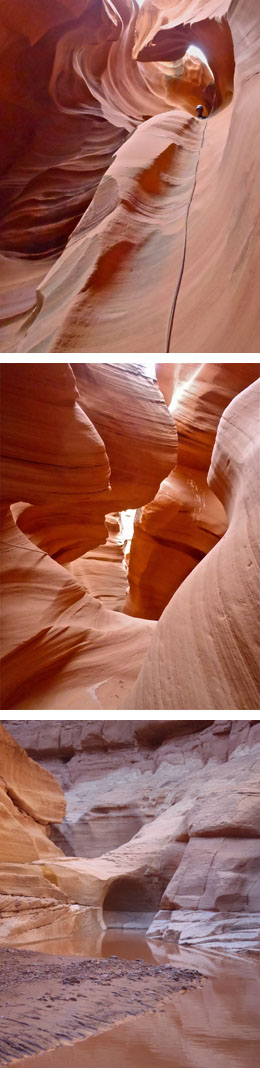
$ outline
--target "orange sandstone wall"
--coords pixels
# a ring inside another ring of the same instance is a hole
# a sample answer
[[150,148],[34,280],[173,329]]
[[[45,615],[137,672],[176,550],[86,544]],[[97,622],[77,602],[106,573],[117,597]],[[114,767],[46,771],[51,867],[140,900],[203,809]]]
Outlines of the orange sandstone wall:
[[[9,364],[2,367],[3,422],[1,427],[2,465],[1,559],[2,581],[2,708],[115,708],[137,675],[151,635],[152,623],[133,620],[103,607],[100,601],[87,595],[84,588],[62,565],[106,540],[105,515],[109,510],[112,492],[110,485],[110,465],[103,440],[81,406],[74,375],[69,365]],[[141,370],[116,370],[117,414],[106,426],[107,441],[112,454],[116,495],[124,494],[124,469],[127,453],[128,425],[123,426],[121,408],[128,416],[137,448],[134,471],[137,504],[149,497],[176,459],[176,433],[174,425],[156,385],[150,383],[146,396]],[[109,366],[97,371],[99,396],[104,383],[104,415],[106,391],[109,398],[115,373]],[[94,400],[90,390],[90,409],[94,420]],[[131,458],[126,473],[126,482],[130,481]],[[154,459],[153,470],[150,463],[151,454]]]
[[[226,530],[226,516],[222,503],[208,484],[208,472],[218,424],[223,411],[235,395],[257,379],[258,364],[241,363],[237,364],[221,362],[220,364],[182,365],[175,366],[174,375],[177,391],[174,415],[178,432],[178,466],[164,479],[154,500],[140,510],[136,516],[128,569],[129,590],[125,605],[126,612],[134,615],[158,619],[171,597],[192,570],[215,545]],[[189,368],[189,377],[182,394],[178,398],[178,390]],[[169,379],[168,386],[170,393],[170,381],[171,365],[167,365]],[[161,374],[165,381],[164,365]]]
[[61,822],[65,814],[66,807],[65,798],[62,790],[51,774],[30,758],[4,727],[0,724],[0,823],[1,827],[0,846],[0,865],[5,864],[0,879],[2,884],[6,863],[30,862],[38,858],[61,856],[62,852],[54,846],[49,837],[51,823]]
[[142,669],[132,694],[126,704],[126,709],[259,709],[259,693],[258,611],[257,594],[259,559],[258,531],[259,473],[259,380],[239,394],[225,410],[219,425],[209,473],[209,485],[222,503],[227,515],[228,527],[225,535],[178,589],[164,611],[157,625]]
[[[206,4],[184,0],[173,5],[165,0],[145,1],[140,11],[132,2],[88,0],[76,4],[59,0],[49,4],[28,0],[23,7],[14,0],[7,5],[2,2],[0,105],[4,121],[3,171],[0,183],[2,214],[0,225],[0,287],[2,314],[2,348],[27,352],[134,352],[255,352],[259,347],[259,310],[257,289],[259,129],[257,107],[259,75],[259,7],[256,0],[207,0]],[[190,43],[202,47],[208,63],[184,55]],[[205,124],[195,116],[198,102],[210,118]]]

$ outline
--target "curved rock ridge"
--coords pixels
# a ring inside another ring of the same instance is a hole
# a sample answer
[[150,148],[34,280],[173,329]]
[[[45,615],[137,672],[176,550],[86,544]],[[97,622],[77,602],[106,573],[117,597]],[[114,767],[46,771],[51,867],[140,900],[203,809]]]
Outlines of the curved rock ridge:
[[2,501],[15,506],[19,503],[31,503],[27,509],[21,504],[14,509],[14,516],[23,530],[36,535],[36,540],[44,550],[59,560],[65,561],[80,555],[106,537],[104,515],[109,507],[109,488],[110,466],[103,441],[79,404],[79,397],[74,376],[69,364],[20,364],[1,365],[1,383],[3,410],[1,425],[2,483]]
[[[184,352],[191,349],[195,352],[259,352],[260,322],[256,292],[252,280],[258,259],[255,225],[256,215],[256,161],[260,148],[254,101],[258,92],[260,73],[260,13],[256,0],[250,0],[246,7],[242,0],[235,0],[229,7],[227,16],[233,40],[235,61],[235,75],[233,108],[221,113],[207,127],[190,217],[185,272],[176,310],[169,349],[174,352]],[[200,314],[202,294],[208,292],[208,300],[204,303],[203,322]],[[247,212],[244,211],[244,186],[247,190]],[[244,133],[242,155],[239,144],[243,129]],[[191,323],[193,330],[193,342],[191,347]],[[191,322],[187,323],[187,307]],[[210,267],[207,259],[210,248]]]
[[[257,379],[258,365],[247,363],[234,364],[222,362],[218,364],[204,364],[192,366],[176,365],[174,369],[173,388],[173,409],[178,435],[178,464],[162,483],[154,500],[140,510],[136,516],[128,566],[129,591],[126,598],[125,609],[127,613],[147,618],[158,618],[174,593],[186,577],[198,563],[215,545],[226,530],[226,515],[222,504],[207,484],[207,477],[218,424],[223,411],[235,395]],[[188,379],[183,381],[185,367],[189,373]],[[166,366],[171,372],[171,364]]]
[[49,824],[62,821],[66,807],[65,797],[62,790],[50,772],[44,769],[31,759],[4,727],[0,725],[0,822],[1,826],[0,849],[0,865],[7,863],[28,863],[40,857],[61,856],[63,852],[58,848],[54,847],[49,838]]
[[[105,517],[111,505],[124,506],[126,500],[137,506],[153,494],[161,479],[176,459],[176,433],[174,424],[156,384],[144,378],[141,369],[134,366],[96,366],[95,371],[78,369],[80,388],[84,382],[83,410],[71,367],[66,365],[18,365],[2,365],[2,390],[4,413],[1,430],[3,463],[2,472],[2,568],[3,592],[2,703],[4,708],[46,708],[115,708],[137,674],[151,635],[151,624],[133,621],[102,606],[99,600],[86,595],[86,587],[75,581],[62,566],[106,541]],[[111,454],[112,474],[104,442],[86,413],[87,407],[101,429]],[[127,452],[130,441],[134,454],[132,473]],[[102,400],[103,415],[98,411]]]
[[[145,0],[137,20],[134,54],[143,62],[158,61],[174,61],[185,55],[188,48],[194,45],[206,54],[207,62],[211,72],[211,81],[203,89],[203,100],[205,109],[210,112],[212,106],[214,111],[230,102],[233,94],[234,66],[234,55],[232,37],[229,24],[226,18],[202,18],[202,12],[198,22],[194,21],[194,13],[191,22],[191,13],[189,9],[189,4],[185,4],[184,23],[179,25],[180,14],[176,10],[176,4],[172,8]],[[212,13],[216,17],[217,13],[212,3]],[[227,3],[225,14],[229,11]],[[165,10],[168,14],[165,20]]]
[[[56,0],[42,13],[40,0],[27,0],[22,16],[18,0],[12,0],[7,12],[4,4],[2,30],[2,70],[0,102],[5,121],[1,188],[2,345],[11,351],[96,352],[217,352],[256,351],[259,346],[259,309],[254,280],[257,276],[257,200],[255,195],[259,152],[256,97],[259,74],[259,11],[255,0],[249,0],[245,10],[242,1],[217,0],[171,3],[166,0],[146,0],[140,10],[134,0],[86,0],[77,6]],[[186,51],[192,46],[201,48],[207,62]],[[195,111],[199,104],[210,121],[203,124]],[[243,189],[247,187],[247,211],[244,207]],[[236,71],[234,101],[232,106],[234,66]],[[15,62],[9,63],[10,47]]]
[[78,559],[70,563],[69,570],[72,575],[91,596],[99,599],[106,608],[123,611],[128,588],[127,577],[127,570],[125,556],[125,541],[123,533],[120,513],[111,513],[106,515],[105,521],[108,534],[105,544],[101,544],[92,551],[88,551]]
[[[68,376],[73,372],[72,393],[80,408],[71,408],[71,433],[64,408],[60,411],[60,418],[63,423],[61,431],[56,427],[50,438],[50,450],[58,448],[61,464],[63,447],[65,464],[70,450],[70,433],[74,435],[73,419],[77,418],[78,427],[74,430],[83,434],[79,465],[82,469],[84,501],[81,493],[75,503],[73,486],[70,505],[73,510],[73,518],[68,520],[69,534],[65,543],[66,517],[60,489],[56,498],[54,518],[53,508],[48,502],[42,507],[27,508],[15,516],[25,534],[29,535],[45,550],[63,564],[82,556],[85,552],[104,543],[107,532],[104,524],[107,511],[137,507],[149,499],[171,464],[177,464],[177,436],[173,418],[168,412],[155,383],[146,377],[139,366],[122,364],[76,364],[68,366]],[[37,398],[40,408],[48,398],[45,394],[45,382],[50,382],[50,390],[57,384],[57,401],[59,397],[60,368],[66,366],[52,365],[53,370],[48,377],[43,369],[42,394]],[[21,380],[27,405],[31,395],[27,387],[30,366],[24,365]],[[34,390],[41,382],[37,365],[31,365],[30,375],[34,380]],[[93,455],[87,439],[87,426],[93,441]],[[78,467],[71,450],[70,468]],[[19,366],[16,366],[16,375],[20,383]],[[34,442],[35,432],[34,425],[30,433]],[[12,381],[11,373],[6,372],[7,379]],[[101,512],[103,524],[97,524]],[[45,422],[45,410],[41,419]],[[21,418],[17,411],[16,420]],[[73,483],[76,477],[72,471]],[[94,450],[95,441],[97,457]]]
[[104,443],[109,459],[111,469],[110,476],[111,490],[110,501],[112,510],[121,510],[125,508],[137,508],[144,500],[148,500],[151,485],[158,487],[172,458],[174,468],[177,462],[177,435],[174,418],[168,411],[155,381],[144,375],[141,367],[132,363],[79,363],[71,365],[77,385],[81,407],[96,428]]
[[128,699],[127,709],[258,709],[259,701],[258,613],[256,595],[259,562],[257,502],[259,498],[259,380],[236,397],[224,412],[219,425],[208,478],[209,486],[222,502],[228,518],[228,530],[221,540],[180,586],[164,611],[157,626],[145,661],[133,693]]
[[[172,110],[148,120],[136,130],[121,148],[99,185],[90,207],[73,233],[62,255],[49,272],[38,291],[38,306],[22,330],[18,347],[21,351],[86,352],[124,352],[130,350],[142,352],[166,350],[167,327],[173,292],[177,286],[183,249],[187,209],[192,194],[203,134],[202,124],[182,110]],[[153,300],[160,273],[160,305]],[[56,316],[59,301],[59,322]]]
[[[200,82],[206,87],[210,79],[208,68],[196,58],[192,57],[192,73],[188,70],[180,79],[170,75],[167,82],[157,65],[152,64],[148,71],[131,57],[138,9],[135,4],[117,0],[117,5],[89,0],[77,10],[73,5],[62,14],[60,1],[55,0],[46,20],[33,0],[28,1],[23,19],[15,2],[7,13],[3,12],[3,32],[5,49],[11,39],[20,64],[10,72],[4,92],[4,105],[8,104],[10,125],[6,132],[6,156],[2,192],[4,212],[1,230],[2,249],[38,256],[60,251],[71,231],[92,199],[93,194],[114,153],[125,138],[145,116],[160,113],[174,102],[176,84],[176,101],[180,91],[179,82],[184,80],[183,97],[194,114],[196,104],[202,99]],[[19,132],[13,145],[12,130],[14,98],[18,98]],[[31,84],[34,84],[34,98],[30,99]]]

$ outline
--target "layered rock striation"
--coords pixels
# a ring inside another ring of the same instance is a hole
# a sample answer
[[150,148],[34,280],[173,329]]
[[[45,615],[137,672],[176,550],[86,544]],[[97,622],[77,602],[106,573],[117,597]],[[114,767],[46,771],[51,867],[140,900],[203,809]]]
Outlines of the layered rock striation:
[[[206,474],[219,416],[227,399],[257,375],[257,365],[202,365],[187,382],[183,372],[177,374],[185,389],[176,409],[178,440],[175,422],[157,385],[139,365],[102,363],[83,365],[23,364],[2,365],[3,418],[1,428],[2,478],[1,534],[2,614],[2,708],[33,709],[258,709],[259,681],[257,598],[258,554],[257,503],[259,495],[258,429],[259,417],[259,386],[256,382],[236,396],[220,420],[208,481]],[[120,537],[120,512],[130,508],[138,513],[129,568],[130,592],[124,607],[127,579],[124,539]],[[164,370],[164,393],[168,396],[173,369],[167,382]],[[152,619],[169,603],[158,624]]]
[[[97,352],[255,352],[259,347],[259,314],[256,282],[258,253],[257,212],[257,182],[259,158],[257,99],[259,76],[259,10],[255,0],[219,0],[187,0],[174,5],[168,0],[145,0],[140,9],[134,0],[80,0],[56,0],[46,6],[38,0],[27,0],[22,12],[17,0],[7,6],[2,2],[0,106],[3,118],[0,242],[1,255],[2,347],[15,352]],[[187,50],[200,47],[205,60]],[[196,117],[198,105],[206,122]]]
[[150,646],[132,696],[128,696],[127,709],[259,709],[259,624],[257,595],[259,562],[258,508],[259,490],[259,383],[254,383],[235,398],[224,412],[219,425],[208,477],[209,486],[221,501],[227,516],[228,525],[226,533],[183,582],[166,607],[154,631]]
[[[170,599],[183,581],[210,550],[214,547],[226,530],[227,522],[224,506],[208,483],[208,472],[220,417],[232,398],[256,380],[257,366],[247,362],[238,364],[221,362],[187,366],[179,364],[158,366],[158,381],[167,394],[173,413],[178,434],[178,461],[176,466],[162,482],[154,500],[136,514],[128,568],[129,591],[125,603],[125,612],[141,617],[158,619]],[[186,370],[187,379],[182,382]]]
[[[148,381],[139,367],[102,365],[81,370],[86,393],[82,402],[71,367],[65,364],[2,365],[3,418],[1,428],[2,475],[2,545],[1,562],[3,591],[2,612],[2,707],[7,708],[90,708],[117,707],[124,692],[135,679],[150,638],[152,624],[133,621],[108,609],[70,574],[63,566],[106,541],[105,517],[113,505],[124,507],[126,500],[137,506],[152,495],[177,457],[177,437],[174,424],[155,382]],[[135,445],[134,482],[130,477],[131,467],[127,455],[129,441]],[[88,407],[97,424],[101,425],[107,447],[86,411]],[[111,454],[112,471],[106,450]],[[88,401],[85,388],[89,380]],[[99,415],[101,397],[103,416]]]
[[105,926],[146,928],[149,937],[198,944],[208,948],[222,946],[229,950],[258,949],[260,916],[259,821],[260,812],[259,781],[260,734],[258,721],[176,722],[9,722],[10,731],[46,764],[50,764],[65,787],[68,814],[59,831],[67,857],[54,846],[47,859],[36,857],[29,865],[25,862],[4,864],[1,870],[1,889],[7,897],[3,901],[2,941],[23,944],[32,943],[47,936],[61,936],[60,919],[64,927],[64,934],[97,932]]
[[[0,732],[0,943],[9,944],[14,939],[25,944],[36,934],[46,932],[51,937],[67,928],[68,932],[76,928],[77,920],[71,907],[64,906],[65,900],[47,878],[49,860],[63,857],[63,851],[50,840],[51,825],[63,820],[66,807],[64,793],[51,773],[32,760],[1,724]],[[40,886],[32,863],[41,857],[45,876]]]
[[[51,823],[62,821],[66,806],[63,792],[50,772],[38,766],[26,753],[1,724],[0,729],[0,751],[1,837],[1,862],[30,862],[37,858],[53,854],[52,847],[48,834]],[[58,849],[53,853],[59,856],[62,852]]]

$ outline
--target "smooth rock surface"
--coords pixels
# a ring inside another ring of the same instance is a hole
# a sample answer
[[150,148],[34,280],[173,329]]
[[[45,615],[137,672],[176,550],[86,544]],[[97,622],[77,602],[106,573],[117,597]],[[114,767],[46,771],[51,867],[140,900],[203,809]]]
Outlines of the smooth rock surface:
[[[257,105],[260,73],[259,32],[259,6],[256,0],[209,0],[202,6],[200,0],[179,0],[177,6],[162,0],[146,0],[139,10],[134,3],[117,0],[115,5],[88,0],[76,5],[53,0],[42,14],[39,0],[28,0],[22,14],[17,0],[8,9],[2,0],[1,58],[2,66],[0,101],[4,129],[1,186],[2,348],[15,352],[192,352],[258,352],[260,329],[257,281],[258,261],[258,210],[259,130]],[[203,50],[206,62],[186,52],[191,45]],[[196,106],[202,106],[205,123],[196,116]]]
[[257,594],[259,567],[258,512],[259,492],[259,381],[236,397],[224,412],[219,425],[208,477],[209,486],[221,501],[227,514],[228,526],[226,534],[189,575],[173,596],[156,627],[144,664],[132,694],[123,708],[132,709],[218,709],[228,710],[259,709],[259,623]]
[[[217,543],[226,530],[227,520],[223,504],[208,485],[207,476],[219,421],[223,411],[233,398],[258,378],[258,365],[246,362],[238,364],[223,362],[188,366],[189,374],[183,384],[185,365],[177,364],[174,369],[171,403],[178,434],[178,464],[162,482],[154,500],[140,510],[136,516],[128,566],[129,591],[125,603],[125,612],[141,617],[158,619],[169,600],[189,573]],[[172,376],[172,365],[165,365],[170,371]],[[164,364],[162,373],[165,379]]]
[[[4,411],[1,429],[2,469],[2,545],[1,562],[3,591],[2,708],[115,708],[136,677],[151,634],[151,625],[135,622],[104,608],[96,595],[93,599],[62,566],[106,541],[105,517],[116,500],[116,508],[124,506],[125,501],[137,506],[149,498],[176,459],[177,438],[175,426],[157,386],[136,366],[97,365],[82,372],[85,389],[83,410],[71,366],[64,364],[2,364],[1,374]],[[86,388],[89,382],[89,409],[105,436],[111,456],[112,472],[103,440],[86,412]],[[103,415],[99,415],[100,397]],[[116,409],[113,416],[113,398]]]

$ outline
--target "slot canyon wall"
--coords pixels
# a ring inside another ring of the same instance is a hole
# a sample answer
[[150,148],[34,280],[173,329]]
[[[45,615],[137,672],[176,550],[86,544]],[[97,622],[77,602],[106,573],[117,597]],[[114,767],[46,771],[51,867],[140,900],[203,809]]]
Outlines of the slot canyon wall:
[[[3,413],[1,428],[2,482],[1,527],[2,625],[1,691],[2,709],[199,709],[259,709],[258,601],[259,395],[256,364],[214,364],[190,365],[157,366],[158,384],[136,364],[13,364],[0,366]],[[127,573],[120,514],[129,509],[138,510]],[[165,402],[174,388],[174,410],[171,414]]]
[[[260,18],[258,0],[177,0],[145,0],[140,9],[134,0],[32,0],[1,2],[1,63],[0,96],[2,147],[0,244],[1,348],[13,352],[254,352],[259,350],[260,323],[257,281],[259,256],[258,200],[259,144],[258,102],[260,71]],[[202,49],[206,62],[187,50],[193,46]],[[203,108],[204,122],[197,117],[196,106]]]
[[0,943],[23,946],[70,937],[82,948],[82,939],[103,931],[105,926],[146,929],[149,940],[161,938],[190,945],[239,951],[260,950],[260,796],[259,791],[260,721],[197,720],[155,721],[52,721],[7,721],[1,725],[0,775],[1,787]]

